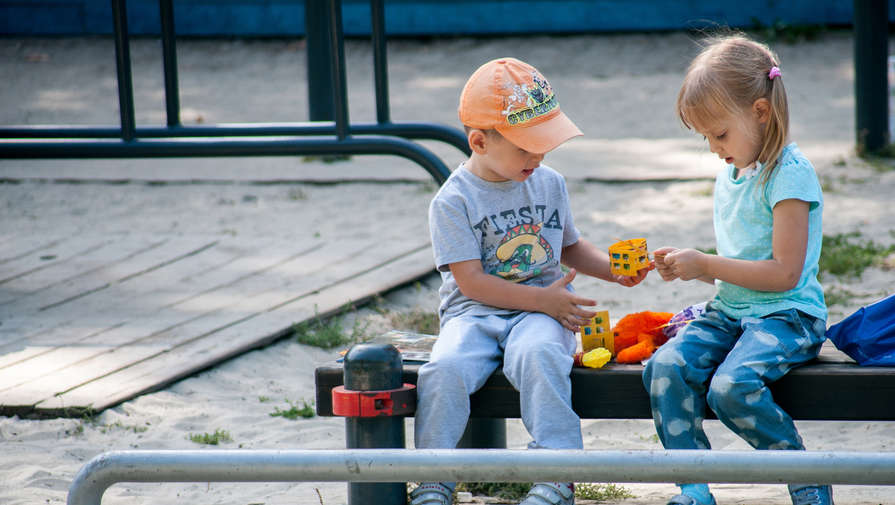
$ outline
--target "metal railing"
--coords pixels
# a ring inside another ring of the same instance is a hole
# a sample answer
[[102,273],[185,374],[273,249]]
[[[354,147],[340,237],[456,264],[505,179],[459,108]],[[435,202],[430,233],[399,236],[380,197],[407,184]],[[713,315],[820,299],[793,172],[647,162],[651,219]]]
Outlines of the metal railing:
[[306,0],[314,3],[314,12],[323,14],[322,23],[328,24],[329,45],[318,50],[328,51],[335,121],[283,123],[253,123],[195,126],[181,125],[177,69],[173,0],[159,0],[167,124],[163,127],[142,127],[136,125],[127,21],[126,0],[111,0],[113,14],[120,115],[120,126],[87,127],[64,125],[28,125],[0,127],[0,158],[131,158],[176,157],[391,154],[407,158],[423,167],[437,182],[442,183],[450,173],[444,162],[428,149],[408,139],[426,139],[446,142],[469,155],[469,148],[464,134],[457,129],[437,124],[418,122],[391,122],[389,110],[383,0],[371,0],[375,90],[377,109],[377,123],[349,123],[341,0]]
[[356,449],[352,450],[306,450],[284,451],[245,450],[203,451],[119,451],[100,454],[85,465],[75,477],[69,491],[67,505],[99,505],[105,491],[114,484],[125,482],[369,482],[464,481],[524,482],[538,481],[676,483],[699,482],[722,483],[763,483],[768,484],[801,483],[874,485],[895,485],[895,453],[776,451],[722,451],[702,450],[622,451],[485,450],[479,449],[445,450]]

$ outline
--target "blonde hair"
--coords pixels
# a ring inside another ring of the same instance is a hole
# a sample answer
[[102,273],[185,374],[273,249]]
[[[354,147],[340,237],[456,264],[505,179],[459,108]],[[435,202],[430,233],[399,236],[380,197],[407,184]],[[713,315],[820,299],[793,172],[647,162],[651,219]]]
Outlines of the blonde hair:
[[689,66],[676,103],[678,115],[686,128],[693,129],[695,124],[706,124],[719,117],[742,117],[743,111],[750,109],[756,100],[766,98],[770,105],[769,117],[764,129],[758,160],[763,165],[762,182],[767,182],[787,141],[789,128],[788,103],[782,77],[769,78],[770,69],[780,65],[778,56],[765,45],[751,40],[739,34],[708,38],[708,44]]

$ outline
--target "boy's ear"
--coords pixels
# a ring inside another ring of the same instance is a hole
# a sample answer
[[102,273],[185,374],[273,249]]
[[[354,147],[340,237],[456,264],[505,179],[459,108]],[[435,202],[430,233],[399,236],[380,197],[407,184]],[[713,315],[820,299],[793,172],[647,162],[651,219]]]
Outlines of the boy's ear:
[[487,147],[487,136],[483,130],[474,128],[469,130],[467,137],[469,145],[472,151],[478,154],[484,154]]
[[760,98],[754,101],[753,104],[752,109],[759,123],[763,124],[768,122],[770,115],[770,102],[765,98]]

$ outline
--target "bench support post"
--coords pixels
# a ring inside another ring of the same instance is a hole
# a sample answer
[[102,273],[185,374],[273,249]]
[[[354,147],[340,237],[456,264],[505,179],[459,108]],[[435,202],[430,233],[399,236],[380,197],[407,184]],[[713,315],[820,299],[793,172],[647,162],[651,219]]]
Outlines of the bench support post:
[[470,417],[466,429],[457,447],[464,449],[506,449],[506,420],[502,418],[480,418]]
[[[352,347],[345,356],[344,367],[344,384],[347,391],[384,391],[400,389],[402,385],[402,360],[399,352],[393,345],[365,344],[357,344]],[[404,416],[377,416],[375,417],[345,417],[347,449],[405,448]],[[348,487],[348,505],[406,505],[406,483],[361,483],[349,482]]]

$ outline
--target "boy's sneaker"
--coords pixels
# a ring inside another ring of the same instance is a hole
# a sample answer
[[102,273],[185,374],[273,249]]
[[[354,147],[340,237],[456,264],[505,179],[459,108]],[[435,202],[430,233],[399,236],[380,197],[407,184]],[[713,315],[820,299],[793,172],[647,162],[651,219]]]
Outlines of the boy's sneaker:
[[523,501],[518,505],[574,505],[574,483],[541,482],[534,484]]
[[830,485],[794,485],[792,484],[788,486],[793,505],[834,505],[832,497],[832,489]]
[[410,505],[452,505],[452,499],[453,491],[447,486],[439,482],[433,483],[422,483],[410,493]]

